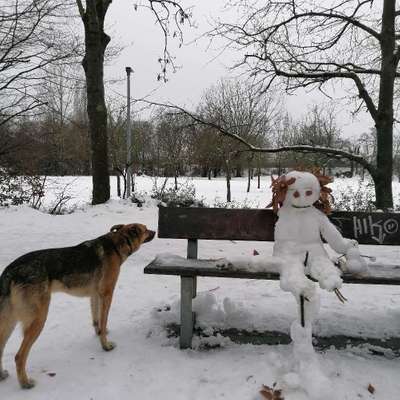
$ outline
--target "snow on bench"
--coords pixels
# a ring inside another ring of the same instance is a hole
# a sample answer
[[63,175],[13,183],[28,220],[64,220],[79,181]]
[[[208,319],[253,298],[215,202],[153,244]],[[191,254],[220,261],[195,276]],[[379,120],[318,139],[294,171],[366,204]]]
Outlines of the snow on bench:
[[[153,262],[146,267],[144,272],[148,274],[171,275],[194,277],[196,276],[253,279],[279,280],[279,274],[280,266],[283,261],[276,257],[261,255],[254,256],[251,258],[245,257],[210,259],[189,259],[170,253],[164,253],[156,256]],[[368,271],[360,276],[342,273],[344,283],[375,284],[400,285],[400,265],[383,264],[378,262],[370,262],[368,265]]]

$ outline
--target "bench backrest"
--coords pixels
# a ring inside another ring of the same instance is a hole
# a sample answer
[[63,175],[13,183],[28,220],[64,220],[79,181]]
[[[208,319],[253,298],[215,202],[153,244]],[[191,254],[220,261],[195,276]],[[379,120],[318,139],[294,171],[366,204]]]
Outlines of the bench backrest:
[[[274,241],[274,225],[277,219],[272,210],[264,209],[233,209],[211,208],[177,208],[159,207],[158,237],[164,238],[188,239],[192,241],[198,239],[217,240]],[[346,238],[355,239],[361,244],[367,244],[400,245],[400,213],[389,213],[345,212],[332,212],[331,220]]]

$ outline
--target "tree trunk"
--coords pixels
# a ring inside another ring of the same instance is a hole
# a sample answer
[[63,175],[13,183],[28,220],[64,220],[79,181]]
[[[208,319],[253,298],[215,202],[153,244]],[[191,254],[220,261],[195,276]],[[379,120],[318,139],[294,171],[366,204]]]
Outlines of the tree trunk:
[[229,161],[227,159],[226,164],[226,175],[227,193],[227,201],[228,203],[231,202],[231,187],[230,182],[231,184],[231,170]]
[[116,175],[117,181],[117,196],[121,198],[121,189],[120,174],[118,171]]
[[251,184],[252,174],[252,170],[250,167],[248,170],[248,176],[247,189],[247,193],[251,192],[250,191]]
[[351,161],[350,164],[350,174],[352,178],[354,175],[354,167],[355,169],[354,165],[355,165],[354,161]]
[[104,74],[104,52],[111,38],[104,31],[104,19],[109,5],[112,1],[86,0],[86,12],[80,14],[84,23],[85,39],[85,54],[82,64],[86,75],[87,107],[91,145],[93,190],[92,193],[92,204],[100,204],[106,202],[110,197],[110,183],[108,165],[107,111],[106,109],[104,91],[104,82],[103,78]]
[[393,128],[392,124],[387,124],[387,127],[377,128],[378,143],[379,142],[377,154],[377,173],[373,178],[375,186],[376,208],[385,210],[389,208],[393,208],[392,179],[392,156],[393,158],[392,149],[392,134]]
[[393,98],[395,74],[398,62],[395,53],[395,0],[384,0],[382,19],[381,44],[381,54],[382,58],[377,116],[375,123],[377,134],[377,144],[376,173],[374,178],[376,199],[376,207],[379,209],[393,208],[392,182],[393,164]]

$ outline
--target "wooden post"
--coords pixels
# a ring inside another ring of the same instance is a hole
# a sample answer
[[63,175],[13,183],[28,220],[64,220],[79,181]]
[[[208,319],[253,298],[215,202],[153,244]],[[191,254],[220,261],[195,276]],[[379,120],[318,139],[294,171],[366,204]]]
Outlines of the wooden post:
[[[197,285],[197,280],[196,276],[190,277],[181,276],[181,311],[180,344],[180,348],[190,348],[192,343],[193,330],[195,322],[195,314],[192,310],[192,299],[196,297]],[[187,256],[188,259],[197,259],[198,251],[198,243],[197,239],[188,239]]]
[[180,338],[180,349],[190,348],[192,343],[193,329],[194,323],[195,321],[194,314],[192,311],[192,300],[194,296],[195,290],[195,283],[196,277],[189,277],[181,276],[181,315]]
[[304,329],[305,325],[305,317],[304,300],[304,296],[302,295],[300,295],[300,307],[301,325]]
[[[300,295],[300,310],[301,324],[304,329],[305,326],[305,311],[304,302],[305,298],[304,295]],[[307,250],[305,257],[304,264],[303,262],[305,269],[307,266],[309,256],[309,252]]]

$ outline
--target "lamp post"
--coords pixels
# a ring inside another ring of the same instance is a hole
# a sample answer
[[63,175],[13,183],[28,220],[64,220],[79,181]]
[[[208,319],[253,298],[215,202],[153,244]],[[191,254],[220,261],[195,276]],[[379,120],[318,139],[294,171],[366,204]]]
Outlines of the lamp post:
[[126,163],[126,198],[130,198],[131,194],[132,171],[131,167],[132,161],[132,153],[131,132],[130,109],[130,75],[132,71],[132,67],[126,67],[127,79],[127,113],[126,136],[126,148],[127,152]]

